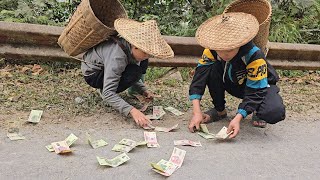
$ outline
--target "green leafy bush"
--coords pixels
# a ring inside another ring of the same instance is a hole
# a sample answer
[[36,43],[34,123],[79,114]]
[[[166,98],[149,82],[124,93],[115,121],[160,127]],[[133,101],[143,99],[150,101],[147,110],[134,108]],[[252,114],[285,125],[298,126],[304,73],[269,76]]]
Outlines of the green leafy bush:
[[[232,0],[121,0],[127,10],[129,17],[141,21],[154,19],[158,21],[162,33],[166,35],[183,36],[194,36],[195,32],[199,25],[207,19],[217,14],[221,14],[225,8]],[[320,0],[270,0],[273,7],[273,13],[270,31],[270,41],[278,42],[299,43],[305,43],[320,44]],[[0,20],[4,21],[43,24],[52,25],[63,26],[67,23],[69,18],[73,13],[81,0],[58,0],[64,2],[57,2],[57,0],[19,0],[15,1],[7,0],[0,0]]]

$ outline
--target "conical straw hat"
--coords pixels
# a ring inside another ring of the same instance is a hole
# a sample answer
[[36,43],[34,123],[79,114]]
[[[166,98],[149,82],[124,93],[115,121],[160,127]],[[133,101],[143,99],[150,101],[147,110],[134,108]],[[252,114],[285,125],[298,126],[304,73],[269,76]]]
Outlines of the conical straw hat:
[[161,35],[160,31],[155,20],[151,20],[144,22],[138,22],[130,19],[122,18],[118,18],[114,23],[115,28],[118,33],[126,40],[130,43],[146,53],[158,58],[169,58],[174,56],[174,52]]
[[214,50],[228,50],[240,47],[247,43],[255,37],[259,30],[259,24],[257,20],[253,15],[239,12],[235,13],[225,13],[221,15],[214,16],[203,23],[198,29],[196,33],[196,38],[199,44],[205,48],[208,48]]

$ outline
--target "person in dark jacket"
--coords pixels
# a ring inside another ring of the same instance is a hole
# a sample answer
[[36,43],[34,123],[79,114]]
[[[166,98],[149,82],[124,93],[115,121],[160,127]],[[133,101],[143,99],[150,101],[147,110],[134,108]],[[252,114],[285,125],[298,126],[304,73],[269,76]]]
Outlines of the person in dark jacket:
[[[189,131],[194,132],[195,128],[199,130],[199,124],[217,121],[228,116],[225,107],[225,90],[231,95],[243,99],[238,108],[237,113],[229,124],[227,133],[231,133],[230,138],[235,138],[240,129],[240,121],[253,112],[252,120],[253,126],[260,127],[265,127],[267,123],[274,124],[285,119],[285,107],[282,99],[279,94],[279,89],[276,84],[279,78],[275,70],[267,61],[264,54],[252,41],[258,32],[259,28],[259,24],[256,18],[250,14],[242,13],[227,13],[210,18],[198,28],[196,35],[197,40],[205,49],[196,69],[189,91],[189,95],[193,105],[193,116],[189,125]],[[213,101],[214,108],[202,113],[200,106],[200,102],[206,87],[207,86]]]
[[148,58],[152,56],[163,59],[173,57],[174,54],[171,48],[162,37],[158,28],[156,21],[152,20],[144,22],[139,22],[129,19],[121,18],[116,20],[114,24],[116,29],[120,36],[113,36],[108,40],[103,42],[88,50],[83,57],[84,61],[81,65],[82,72],[85,80],[89,85],[100,90],[102,99],[125,116],[131,115],[136,123],[142,127],[144,127],[151,123],[149,119],[140,111],[128,103],[117,94],[131,87],[137,92],[149,99],[152,99],[153,95],[150,91],[148,91],[141,79],[142,75],[145,74],[148,66]]

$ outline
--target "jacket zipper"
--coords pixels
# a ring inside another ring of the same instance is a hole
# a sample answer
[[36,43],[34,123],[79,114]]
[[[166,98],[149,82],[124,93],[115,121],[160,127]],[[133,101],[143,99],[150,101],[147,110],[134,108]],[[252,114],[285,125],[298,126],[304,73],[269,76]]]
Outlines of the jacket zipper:
[[225,83],[225,75],[227,67],[228,62],[225,63],[225,64],[223,76],[223,83]]

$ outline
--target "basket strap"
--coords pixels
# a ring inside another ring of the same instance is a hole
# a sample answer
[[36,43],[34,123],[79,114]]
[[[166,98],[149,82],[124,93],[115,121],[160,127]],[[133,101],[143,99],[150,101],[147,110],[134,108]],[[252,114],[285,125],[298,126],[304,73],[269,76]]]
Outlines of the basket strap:
[[129,54],[128,50],[124,45],[124,44],[119,41],[119,39],[113,36],[111,36],[110,39],[111,39],[120,46],[123,51],[124,51],[128,58],[129,56],[129,55],[128,52]]

